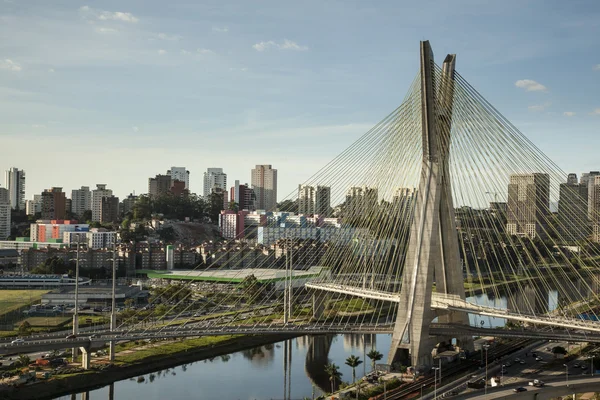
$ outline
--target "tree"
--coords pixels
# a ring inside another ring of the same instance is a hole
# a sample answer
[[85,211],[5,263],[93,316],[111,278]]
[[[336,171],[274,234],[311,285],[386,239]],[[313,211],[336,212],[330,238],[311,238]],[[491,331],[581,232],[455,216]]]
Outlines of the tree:
[[375,371],[376,362],[381,360],[383,358],[383,354],[379,352],[375,349],[371,349],[371,350],[367,355],[371,360],[372,371]]
[[31,332],[31,324],[27,321],[25,321],[19,325],[18,330],[18,334],[21,336],[25,336],[30,334]]
[[252,274],[245,277],[241,284],[240,284],[244,294],[247,303],[250,304],[262,298],[264,291],[264,285]]
[[335,382],[341,380],[342,374],[339,370],[339,365],[338,367],[335,363],[325,364],[325,371],[328,375],[331,383],[331,393],[334,393]]
[[85,210],[81,216],[79,216],[81,220],[81,221],[85,222],[87,221],[91,221],[92,219],[92,210]]
[[[356,368],[364,362],[357,356],[353,355],[352,355],[345,360],[345,364],[351,367],[352,369],[352,383],[355,384],[356,382]],[[357,398],[358,400],[360,387],[358,386],[356,388],[357,394]]]
[[31,361],[30,357],[26,354],[19,354],[17,363],[18,363],[20,367],[24,367],[29,365],[31,362]]
[[277,204],[277,207],[278,211],[286,212],[290,212],[297,213],[298,211],[298,200],[291,200],[287,199],[289,200],[285,200],[282,202]]
[[125,307],[129,308],[133,306],[134,304],[134,300],[130,298],[129,298],[124,301],[124,303]]

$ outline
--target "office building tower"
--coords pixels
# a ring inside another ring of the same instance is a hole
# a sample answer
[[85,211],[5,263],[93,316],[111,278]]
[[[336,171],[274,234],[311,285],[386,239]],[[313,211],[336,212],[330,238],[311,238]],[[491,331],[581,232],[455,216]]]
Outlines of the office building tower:
[[8,189],[0,187],[0,204],[6,204],[6,203],[10,204],[10,198]]
[[138,198],[138,196],[133,194],[131,194],[126,197],[128,198],[123,199],[121,203],[120,209],[119,209],[122,214],[127,214],[131,212],[133,212],[134,205]]
[[148,194],[150,198],[155,198],[166,195],[169,193],[172,183],[171,175],[167,174],[163,175],[157,175],[153,178],[149,178],[148,190]]
[[47,220],[64,220],[66,216],[66,198],[65,194],[60,187],[53,187],[44,191],[41,195],[42,200],[41,205],[41,209],[42,219]]
[[113,223],[118,222],[119,216],[119,198],[114,196],[106,196],[101,199],[101,215],[100,222],[104,224],[107,223]]
[[351,187],[347,192],[346,199],[345,214],[357,216],[360,215],[367,217],[377,209],[378,203],[378,188],[364,186],[362,187]]
[[167,171],[167,175],[170,175],[171,179],[172,182],[177,181],[175,180],[184,182],[185,186],[186,187],[184,188],[189,190],[189,178],[190,172],[184,167],[171,167],[171,169]]
[[9,195],[8,190],[4,188],[0,188],[0,240],[6,240],[10,236],[11,230],[11,207]]
[[40,194],[35,194],[32,200],[26,200],[26,214],[29,215],[34,215],[38,213],[41,213],[42,207],[42,195]]
[[105,197],[111,197],[113,194],[112,190],[106,188],[107,184],[97,184],[96,189],[92,190],[92,221],[96,222],[100,222],[102,218],[102,199]]
[[589,214],[592,226],[592,240],[595,242],[600,243],[600,175],[596,175],[589,181],[588,186],[589,192],[591,199],[592,203],[588,205],[590,206]]
[[586,176],[584,181],[588,189],[588,217],[589,221],[593,221],[594,219],[593,205],[598,201],[596,192],[594,187],[595,185],[595,177],[600,175],[600,171],[591,171],[588,173],[584,173]]
[[298,185],[298,214],[311,215],[315,214],[315,190],[313,186],[305,185]]
[[510,176],[510,182],[508,186],[507,221],[507,232],[512,235],[518,235],[533,238],[539,237],[542,238],[546,237],[547,225],[547,219],[549,214],[550,182],[549,175],[544,173],[533,173],[531,174],[516,174]]
[[227,175],[224,173],[222,168],[208,168],[204,174],[203,189],[203,194],[204,198],[208,198],[213,191],[214,188],[218,188],[227,191]]
[[330,217],[331,211],[331,188],[327,186],[319,186],[319,184],[316,188],[315,197],[315,214],[326,218]]
[[256,168],[252,169],[251,174],[251,185],[257,200],[255,204],[256,209],[270,211],[275,210],[277,203],[277,170],[273,169],[271,165],[256,165]]
[[10,202],[12,209],[17,210],[25,210],[25,171],[13,167],[9,170],[5,172],[5,187],[8,189]]
[[83,185],[80,189],[76,189],[72,190],[71,197],[71,212],[76,215],[78,219],[81,219],[85,211],[92,210],[92,194],[89,187]]
[[588,211],[588,187],[584,184],[578,183],[576,174],[569,174],[567,182],[560,184],[558,208],[558,214],[559,230],[564,240],[568,242],[574,242],[586,238],[589,234]]

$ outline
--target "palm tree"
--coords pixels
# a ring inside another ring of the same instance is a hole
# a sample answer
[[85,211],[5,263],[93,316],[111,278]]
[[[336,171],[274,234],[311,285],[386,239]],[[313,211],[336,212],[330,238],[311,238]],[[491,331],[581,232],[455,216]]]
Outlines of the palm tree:
[[[352,369],[352,381],[354,385],[356,382],[356,375],[355,368],[364,362],[357,356],[353,355],[352,355],[346,359],[345,364],[351,367]],[[358,398],[360,389],[360,385],[356,385],[356,396],[358,400]]]
[[372,371],[375,371],[375,366],[377,361],[379,361],[383,358],[383,354],[379,352],[375,349],[371,349],[371,351],[366,355],[371,359]]
[[325,364],[325,372],[329,375],[331,384],[331,393],[335,392],[334,391],[335,380],[340,380],[342,376],[342,374],[339,370],[339,365],[338,367],[335,363]]

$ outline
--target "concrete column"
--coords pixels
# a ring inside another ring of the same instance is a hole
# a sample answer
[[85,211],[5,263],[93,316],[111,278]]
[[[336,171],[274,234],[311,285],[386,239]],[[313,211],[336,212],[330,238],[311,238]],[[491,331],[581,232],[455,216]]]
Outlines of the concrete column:
[[82,347],[78,348],[81,350],[82,356],[82,368],[86,370],[90,368],[91,364],[90,360],[91,356],[91,353],[90,348]]
[[318,320],[318,319],[322,318],[325,309],[325,305],[328,298],[328,295],[324,292],[322,292],[318,293],[322,296],[317,296],[317,292],[313,292],[312,296],[312,300],[313,318]]

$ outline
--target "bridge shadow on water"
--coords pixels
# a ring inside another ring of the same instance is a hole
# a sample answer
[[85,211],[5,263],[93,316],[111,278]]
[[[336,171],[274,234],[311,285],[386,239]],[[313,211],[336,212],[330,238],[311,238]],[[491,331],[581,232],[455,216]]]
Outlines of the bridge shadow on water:
[[[335,335],[319,335],[317,336],[311,336],[308,338],[309,344],[305,362],[305,371],[307,376],[314,385],[324,392],[331,392],[331,384],[329,379],[329,375],[325,372],[325,365],[329,363],[329,352]],[[339,382],[335,382],[335,388],[338,388]]]

